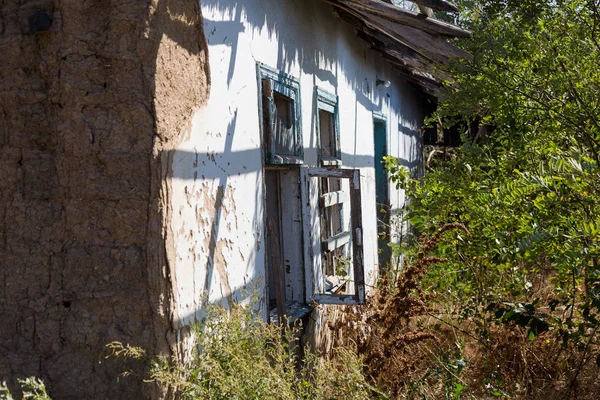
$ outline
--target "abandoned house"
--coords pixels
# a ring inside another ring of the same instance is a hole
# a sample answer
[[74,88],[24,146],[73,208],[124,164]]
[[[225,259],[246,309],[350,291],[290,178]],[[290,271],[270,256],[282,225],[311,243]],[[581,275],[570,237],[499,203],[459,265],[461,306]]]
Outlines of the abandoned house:
[[[448,23],[377,0],[207,0],[56,1],[4,1],[0,6],[0,248],[2,264],[0,279],[0,382],[33,375],[44,379],[54,399],[158,398],[162,392],[138,379],[117,377],[127,368],[142,374],[142,366],[104,359],[106,343],[120,341],[145,348],[149,353],[185,357],[188,324],[202,317],[202,301],[248,303],[248,291],[259,294],[261,316],[276,323],[281,315],[300,320],[312,314],[310,329],[315,346],[327,346],[326,322],[342,304],[361,304],[390,256],[378,235],[389,231],[390,217],[403,203],[403,193],[389,186],[381,161],[384,155],[397,157],[417,171],[422,163],[422,123],[441,82],[450,78],[437,68],[451,58],[468,56],[445,40],[470,34]],[[443,1],[425,1],[430,5],[448,4]]]

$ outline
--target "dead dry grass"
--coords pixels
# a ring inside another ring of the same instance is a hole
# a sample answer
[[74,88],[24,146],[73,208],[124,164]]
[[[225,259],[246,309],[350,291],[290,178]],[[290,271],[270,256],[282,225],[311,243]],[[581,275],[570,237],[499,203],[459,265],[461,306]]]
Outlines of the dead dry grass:
[[[488,327],[489,334],[485,340],[477,334],[473,321],[460,321],[429,306],[432,302],[420,287],[420,281],[428,266],[443,260],[426,255],[440,239],[444,230],[459,229],[467,233],[463,225],[453,224],[444,227],[429,240],[422,239],[415,265],[406,265],[400,274],[384,277],[378,290],[369,300],[364,309],[348,308],[345,320],[329,326],[341,334],[335,336],[342,339],[338,345],[353,345],[364,360],[364,371],[373,384],[394,399],[494,399],[499,398],[543,400],[600,400],[600,370],[595,359],[600,350],[598,343],[591,339],[578,348],[571,344],[564,346],[554,331],[545,332],[534,339],[529,339],[527,329],[513,324],[497,323]],[[541,280],[537,285],[541,293],[544,289]],[[596,333],[586,332],[593,337]]]

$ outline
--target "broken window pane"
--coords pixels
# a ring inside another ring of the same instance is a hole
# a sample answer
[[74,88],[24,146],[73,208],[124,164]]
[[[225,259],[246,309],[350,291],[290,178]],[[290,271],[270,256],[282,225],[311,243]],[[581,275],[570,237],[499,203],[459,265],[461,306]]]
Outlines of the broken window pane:
[[319,110],[319,125],[321,152],[321,157],[336,157],[335,132],[334,118],[334,114],[330,112],[323,110]]
[[274,133],[273,137],[275,148],[275,154],[282,155],[292,156],[296,155],[297,141],[296,143],[294,124],[294,115],[293,111],[294,103],[292,99],[277,92],[275,92],[273,97],[275,105],[274,114]]
[[320,144],[319,152],[320,162],[322,166],[341,166],[341,155],[339,139],[338,101],[337,96],[327,92],[317,87],[316,92],[317,107],[318,111],[317,118],[318,122],[317,126]]

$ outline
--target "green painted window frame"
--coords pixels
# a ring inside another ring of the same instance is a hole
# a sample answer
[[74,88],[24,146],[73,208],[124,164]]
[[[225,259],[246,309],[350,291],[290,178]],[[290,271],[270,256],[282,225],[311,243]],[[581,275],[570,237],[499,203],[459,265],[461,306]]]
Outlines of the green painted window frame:
[[[317,137],[318,143],[318,154],[319,160],[322,166],[342,166],[342,161],[340,141],[339,106],[339,100],[338,96],[328,92],[320,87],[315,87],[315,99],[317,107],[316,118],[316,129],[318,133]],[[333,115],[335,156],[331,157],[323,157],[321,153],[321,141],[320,122],[319,111],[321,110],[332,113]]]
[[[302,135],[301,112],[300,83],[298,79],[268,66],[262,63],[257,63],[257,74],[260,128],[261,130],[261,135],[264,141],[265,157],[265,163],[269,165],[292,165],[303,164],[303,159],[304,153]],[[296,145],[293,155],[287,155],[277,154],[275,146],[275,141],[272,137],[275,109],[275,105],[273,92],[276,92],[292,100],[293,104],[292,110],[293,114],[292,118]],[[268,104],[264,104],[263,87],[263,81],[269,81],[272,93],[270,95]],[[269,107],[267,111],[263,107]]]

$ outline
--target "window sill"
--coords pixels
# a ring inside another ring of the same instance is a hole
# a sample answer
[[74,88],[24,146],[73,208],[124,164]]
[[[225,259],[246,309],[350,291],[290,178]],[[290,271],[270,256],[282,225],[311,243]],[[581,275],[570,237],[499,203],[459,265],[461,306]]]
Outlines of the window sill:
[[271,161],[270,164],[275,165],[300,165],[304,163],[302,158],[297,156],[285,156],[275,155],[271,157]]
[[337,158],[329,157],[322,157],[321,161],[321,165],[324,166],[342,166],[342,160]]
[[[286,317],[289,325],[295,321],[302,318],[311,312],[315,307],[306,304],[295,302],[286,302]],[[270,311],[269,315],[271,323],[275,325],[279,325],[279,320],[277,311],[276,307]]]

